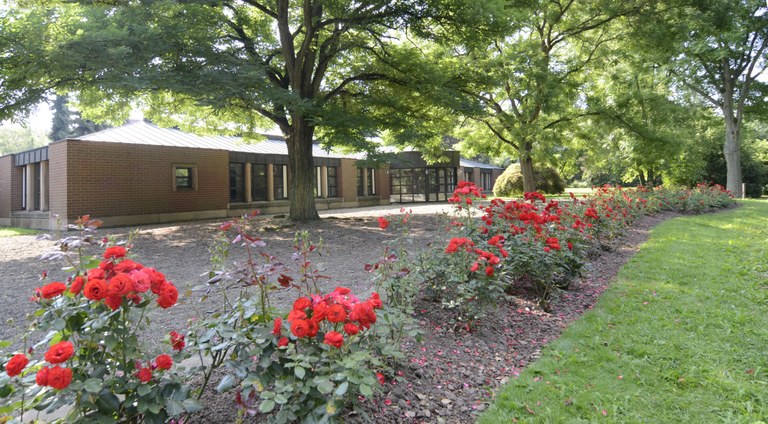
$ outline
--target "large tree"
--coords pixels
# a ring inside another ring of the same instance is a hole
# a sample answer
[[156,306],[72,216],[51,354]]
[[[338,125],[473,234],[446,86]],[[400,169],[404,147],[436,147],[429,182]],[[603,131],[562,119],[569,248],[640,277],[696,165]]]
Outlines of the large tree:
[[624,27],[616,25],[617,21],[639,13],[652,6],[653,2],[628,0],[613,1],[559,0],[516,0],[509,2],[508,10],[513,29],[510,34],[491,40],[486,47],[467,56],[467,73],[473,76],[464,91],[485,105],[485,113],[472,117],[461,133],[465,140],[462,146],[469,153],[489,151],[499,154],[514,154],[520,159],[525,191],[534,191],[533,162],[536,149],[560,142],[556,131],[558,126],[584,115],[583,101],[579,94],[585,73],[609,42],[625,35]]
[[[172,123],[189,130],[236,133],[250,138],[270,125],[278,128],[285,137],[289,153],[291,219],[300,220],[317,219],[312,187],[312,143],[319,138],[326,146],[340,145],[358,149],[371,149],[367,140],[387,129],[402,141],[438,135],[436,131],[414,130],[424,116],[414,118],[425,99],[441,83],[424,81],[424,75],[439,76],[436,72],[419,72],[420,50],[400,35],[410,29],[413,34],[441,38],[493,28],[493,12],[503,9],[504,1],[477,3],[471,0],[396,1],[384,0],[355,1],[345,0],[200,0],[149,2],[139,0],[119,2],[108,1],[59,6],[45,15],[47,23],[66,35],[52,50],[62,53],[48,64],[60,74],[74,78],[62,87],[75,92],[86,118],[126,117],[128,106],[137,101],[147,108],[145,115],[160,123]],[[40,10],[33,10],[31,16],[41,15]]]
[[669,14],[663,35],[674,43],[673,58],[668,62],[670,71],[678,77],[679,84],[695,92],[722,115],[726,132],[723,149],[727,170],[727,188],[739,197],[742,192],[741,147],[741,133],[748,108],[766,100],[766,84],[758,80],[768,64],[768,9],[764,0],[680,0],[679,14]]

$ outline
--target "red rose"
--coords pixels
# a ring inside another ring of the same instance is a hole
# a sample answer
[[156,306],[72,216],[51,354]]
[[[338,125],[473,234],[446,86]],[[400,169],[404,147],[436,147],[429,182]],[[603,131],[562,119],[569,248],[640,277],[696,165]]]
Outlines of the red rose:
[[59,366],[55,366],[48,371],[47,380],[47,385],[55,389],[60,390],[65,388],[71,383],[72,377],[72,370],[69,368],[63,368]]
[[95,279],[105,279],[106,274],[104,270],[100,268],[94,268],[87,271],[87,278],[88,280]]
[[73,355],[74,351],[74,347],[72,343],[68,341],[62,341],[50,347],[48,351],[44,355],[46,361],[52,364],[58,364],[66,361]]
[[99,279],[89,279],[87,283],[85,284],[83,294],[84,292],[85,297],[91,300],[101,300],[107,297],[107,285],[106,281]]
[[150,368],[141,368],[136,374],[138,378],[142,383],[146,383],[150,381],[152,378],[152,372]]
[[112,278],[108,283],[108,287],[107,296],[122,296],[128,293],[133,290],[133,282],[129,276],[125,274],[118,274]]
[[377,381],[382,385],[386,384],[386,380],[384,375],[382,373],[378,372],[376,374]]
[[485,270],[485,273],[487,277],[493,277],[494,275],[494,268],[491,266],[487,266]]
[[308,320],[308,332],[307,337],[312,338],[316,336],[319,330],[319,325],[317,321],[313,320]]
[[309,332],[309,320],[301,319],[297,319],[292,322],[291,327],[291,333],[298,338],[306,337]]
[[135,270],[128,274],[133,283],[133,290],[139,293],[143,293],[149,290],[151,286],[151,279],[148,273],[143,270]]
[[351,323],[346,323],[343,328],[345,333],[349,335],[355,335],[359,333],[359,329],[355,324]]
[[322,301],[312,307],[312,320],[319,323],[326,318],[329,309],[328,304],[324,301]]
[[370,325],[376,322],[376,316],[372,306],[369,302],[360,302],[362,303],[355,304],[350,315],[350,319],[358,322],[363,329],[366,329],[370,327]]
[[42,387],[48,385],[48,377],[50,369],[48,366],[41,368],[37,373],[35,379],[37,385]]
[[385,217],[379,217],[378,220],[378,222],[380,229],[385,230],[387,229],[390,223]]
[[59,295],[66,290],[66,285],[61,282],[53,282],[46,285],[39,289],[39,293],[42,298],[46,299],[50,299]]
[[332,323],[336,323],[345,321],[347,317],[347,314],[343,306],[338,304],[334,304],[328,309],[327,316],[328,321]]
[[126,256],[126,249],[122,246],[113,246],[106,249],[103,255],[104,259],[117,259],[122,258]]
[[113,270],[117,273],[128,273],[133,270],[140,269],[142,266],[134,261],[129,259],[125,259],[116,265]]
[[176,288],[173,284],[167,283],[163,291],[158,296],[157,302],[159,306],[166,309],[176,304],[178,297],[178,292]]
[[323,343],[333,347],[340,348],[343,344],[343,335],[335,331],[331,331],[327,333],[326,332]]
[[288,314],[287,319],[289,322],[293,322],[296,320],[302,320],[307,318],[307,317],[306,313],[302,310],[298,310],[292,309]]
[[6,373],[9,377],[13,377],[19,375],[27,365],[29,360],[25,354],[19,353],[13,356],[5,366]]
[[352,291],[349,288],[341,286],[339,286],[334,289],[334,292],[338,293],[338,294],[343,296],[348,294]]
[[173,360],[170,355],[164,354],[160,354],[155,360],[158,369],[163,370],[167,370],[171,368],[173,364]]
[[383,307],[383,303],[380,298],[379,294],[375,292],[374,291],[368,301],[370,302],[374,309],[380,309]]
[[283,337],[279,339],[278,343],[278,347],[283,347],[288,346],[289,342],[289,340],[287,337]]
[[274,323],[273,326],[272,334],[278,336],[282,335],[281,334],[282,326],[282,319],[278,317],[279,318],[276,318]]
[[112,311],[116,310],[121,307],[123,297],[119,295],[110,295],[105,299],[105,303]]
[[181,351],[185,346],[185,336],[178,333],[174,331],[169,332],[170,338],[170,342],[173,349],[177,351]]
[[311,306],[311,301],[309,298],[305,297],[301,297],[294,302],[292,310],[304,311],[307,308]]
[[73,281],[70,286],[70,290],[69,288],[70,293],[75,294],[79,294],[81,291],[83,287],[85,279],[81,276],[77,276]]

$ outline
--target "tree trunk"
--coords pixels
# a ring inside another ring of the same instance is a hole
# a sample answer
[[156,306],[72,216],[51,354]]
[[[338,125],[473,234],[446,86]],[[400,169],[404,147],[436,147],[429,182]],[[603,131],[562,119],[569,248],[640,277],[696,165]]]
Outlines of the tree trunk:
[[645,174],[642,169],[638,170],[638,171],[640,183],[641,186],[647,186],[647,181],[645,177]]
[[742,195],[742,174],[740,152],[740,123],[731,117],[734,115],[728,111],[724,110],[725,114],[726,128],[726,133],[723,151],[726,163],[727,174],[726,183],[726,188],[731,191],[735,197],[740,198]]
[[520,160],[521,172],[523,180],[523,184],[524,192],[532,192],[536,191],[536,184],[533,167],[533,163],[531,154],[532,150],[532,143],[527,142],[522,143],[523,150],[520,151]]
[[653,186],[657,185],[655,183],[656,177],[653,167],[649,167],[648,172],[648,182],[649,186]]
[[287,138],[289,162],[289,191],[288,196],[290,204],[289,217],[295,221],[319,220],[319,215],[316,208],[314,196],[314,185],[313,176],[314,168],[313,164],[312,147],[314,129],[303,117],[294,117],[291,127],[291,132]]

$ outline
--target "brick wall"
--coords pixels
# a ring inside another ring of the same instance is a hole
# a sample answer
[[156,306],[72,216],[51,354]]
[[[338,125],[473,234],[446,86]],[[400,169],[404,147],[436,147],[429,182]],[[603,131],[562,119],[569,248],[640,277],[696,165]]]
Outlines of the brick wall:
[[10,218],[12,198],[12,173],[13,163],[11,154],[6,156],[0,157],[0,218]]
[[338,180],[340,195],[339,197],[343,197],[345,202],[354,202],[357,198],[357,167],[355,166],[356,160],[352,159],[341,159],[341,164],[338,170],[339,173]]
[[383,168],[375,170],[376,192],[379,197],[383,199],[390,199],[391,187],[390,177],[388,171],[388,167],[383,167]]
[[68,167],[67,142],[54,142],[49,145],[48,153],[49,157],[49,209],[52,217],[56,214],[63,219],[68,217],[67,200],[68,176]]
[[[85,213],[98,218],[114,216],[175,213],[227,209],[229,190],[228,170],[229,152],[221,150],[80,141],[68,140],[57,144],[65,145],[66,161],[64,166],[67,174],[64,200],[53,182],[61,173],[60,164],[51,159],[51,210],[55,214],[54,205],[59,208],[61,200],[66,202],[66,217],[70,220]],[[196,166],[196,190],[175,190],[174,164]]]

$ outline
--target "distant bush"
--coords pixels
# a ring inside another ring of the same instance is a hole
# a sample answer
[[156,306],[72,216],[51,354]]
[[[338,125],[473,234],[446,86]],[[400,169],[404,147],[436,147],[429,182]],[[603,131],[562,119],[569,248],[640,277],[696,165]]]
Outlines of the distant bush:
[[[523,180],[520,165],[519,163],[514,163],[508,167],[496,181],[493,190],[495,196],[504,197],[508,197],[519,196],[523,194]],[[534,169],[534,175],[537,191],[549,194],[558,194],[563,193],[566,187],[565,182],[556,170],[551,167],[540,169]]]

